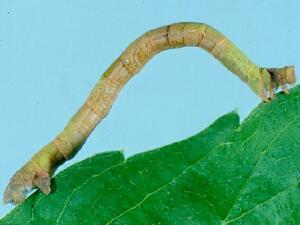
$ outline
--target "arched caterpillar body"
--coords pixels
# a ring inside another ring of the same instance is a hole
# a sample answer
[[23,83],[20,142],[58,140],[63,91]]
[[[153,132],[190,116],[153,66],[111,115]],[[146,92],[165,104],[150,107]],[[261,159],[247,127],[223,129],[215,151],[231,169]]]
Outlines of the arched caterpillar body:
[[26,196],[26,191],[36,187],[40,189],[46,194],[50,193],[50,179],[57,167],[65,161],[69,159],[76,154],[87,138],[96,126],[108,113],[112,105],[123,86],[155,55],[160,52],[172,48],[178,48],[188,46],[193,46],[202,48],[209,52],[225,66],[242,80],[247,83],[254,92],[267,102],[274,97],[275,90],[280,86],[287,93],[286,84],[291,84],[295,83],[295,76],[294,67],[274,68],[269,69],[258,67],[253,63],[229,40],[222,34],[206,24],[198,23],[183,22],[161,27],[147,32],[132,43],[128,47],[113,63],[105,72],[90,94],[86,102],[71,119],[63,131],[51,142],[34,155],[30,161],[26,164],[12,177],[8,186],[4,194],[4,202],[20,203],[24,201]]

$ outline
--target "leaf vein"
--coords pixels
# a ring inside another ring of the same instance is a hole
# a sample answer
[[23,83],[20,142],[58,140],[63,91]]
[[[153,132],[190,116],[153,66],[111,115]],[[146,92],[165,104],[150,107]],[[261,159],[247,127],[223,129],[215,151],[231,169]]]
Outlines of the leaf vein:
[[293,125],[293,124],[296,120],[300,118],[300,115],[295,116],[290,122],[279,131],[266,147],[261,153],[257,160],[257,161],[250,172],[242,186],[240,191],[237,196],[231,208],[230,208],[224,221],[226,221],[231,212],[232,211],[240,196],[243,192],[247,186],[247,185],[255,171],[257,166],[260,162],[262,158],[265,154],[270,148],[275,141],[279,138],[281,134]]

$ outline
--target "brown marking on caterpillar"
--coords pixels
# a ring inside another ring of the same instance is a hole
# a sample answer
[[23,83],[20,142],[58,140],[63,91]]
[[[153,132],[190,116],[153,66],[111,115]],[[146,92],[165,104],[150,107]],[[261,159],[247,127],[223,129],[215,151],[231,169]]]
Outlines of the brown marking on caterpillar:
[[170,25],[168,34],[169,42],[169,47],[172,48],[178,48],[183,46],[184,44],[183,36],[184,36],[182,32],[183,28],[184,28],[184,24],[175,24],[171,26]]
[[169,47],[170,45],[170,40],[169,36],[170,32],[170,25],[167,25],[166,29],[167,27],[166,32],[166,47]]
[[50,194],[51,190],[50,185],[50,178],[49,173],[48,173],[44,171],[41,171],[36,175],[34,185],[41,190],[42,190],[42,192],[46,195]]
[[86,102],[85,103],[99,118],[103,117],[102,116],[102,115],[99,109],[99,107],[96,107],[96,103],[95,102],[92,98],[88,98]]
[[295,72],[294,67],[274,68],[261,68],[252,63],[249,59],[222,34],[206,24],[194,23],[188,23],[186,22],[173,24],[161,27],[148,31],[133,42],[124,51],[111,65],[104,73],[91,92],[85,103],[71,119],[62,132],[51,142],[34,155],[32,159],[26,164],[12,177],[4,195],[4,202],[12,202],[19,203],[25,200],[25,191],[28,187],[33,188],[35,184],[46,193],[50,190],[50,178],[57,166],[73,156],[85,142],[89,135],[97,125],[109,112],[116,98],[124,85],[156,54],[162,51],[172,48],[178,48],[186,46],[195,46],[200,47],[209,52],[225,66],[242,80],[248,84],[253,91],[257,94],[267,103],[270,98],[274,98],[274,93],[278,86],[282,87],[283,91],[287,92],[286,84],[291,84],[295,83]]
[[58,152],[62,154],[66,161],[67,159],[68,161],[68,158],[66,154],[64,153],[62,143],[58,138],[58,137],[54,139],[53,142],[57,148],[58,151],[60,151]]
[[146,36],[153,47],[153,54],[155,54],[159,52],[163,49],[166,49],[169,45],[169,36],[168,38],[169,30],[169,25],[167,26],[161,27],[157,29],[153,30],[151,30],[145,33]]
[[68,148],[69,150],[71,145],[70,142],[68,142],[60,138],[59,134],[54,140],[55,141],[53,141],[56,146],[58,151],[63,155],[66,160],[70,159],[69,158],[69,153]]
[[[34,161],[31,162],[32,166],[36,169],[34,170],[41,171],[42,170],[38,164]],[[32,182],[31,180],[30,182]]]
[[287,66],[283,68],[266,68],[266,69],[271,75],[271,77],[275,84],[275,88],[277,83],[282,89],[285,93],[288,93],[287,84],[295,84],[296,81],[295,70],[293,66]]
[[[200,29],[198,36],[197,34],[198,41],[198,45],[196,46],[201,47],[202,46],[202,42],[205,36],[206,25],[205,27],[204,25],[201,31]],[[200,39],[199,36],[199,35],[201,35]]]
[[[86,121],[88,120],[84,120],[81,125],[78,129],[78,133],[84,138],[86,138],[87,134],[91,129],[91,127],[86,124]],[[98,116],[96,113],[97,117],[98,117]]]
[[221,36],[217,33],[214,33],[213,30],[212,30],[207,27],[206,26],[204,36],[201,42],[201,46],[200,47],[204,48],[206,50],[210,53],[211,53],[211,51],[215,45],[217,43],[225,37]]
[[220,55],[222,51],[221,46],[225,44],[226,44],[226,43],[228,39],[226,38],[224,38],[222,39],[215,44],[211,50],[211,54],[215,57],[217,58],[221,56]]
[[186,24],[184,27],[183,34],[184,32],[184,45],[189,46],[197,46],[198,40],[198,36],[195,34],[198,32],[194,25],[192,24]]

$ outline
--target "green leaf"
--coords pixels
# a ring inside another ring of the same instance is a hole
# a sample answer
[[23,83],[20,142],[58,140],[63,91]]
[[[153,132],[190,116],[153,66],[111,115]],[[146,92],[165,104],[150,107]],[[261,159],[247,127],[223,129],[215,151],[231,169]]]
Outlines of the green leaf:
[[276,99],[269,104],[260,104],[240,125],[237,113],[230,113],[220,118],[209,127],[200,133],[188,139],[125,159],[121,152],[110,152],[96,155],[72,166],[58,174],[53,180],[53,193],[46,197],[40,192],[34,193],[25,203],[17,207],[13,211],[0,221],[0,225],[17,224],[60,225],[83,224],[114,224],[118,225],[133,224],[159,224],[163,225],[174,224],[223,224],[300,224],[300,116],[300,86],[292,89],[290,95],[278,94]]

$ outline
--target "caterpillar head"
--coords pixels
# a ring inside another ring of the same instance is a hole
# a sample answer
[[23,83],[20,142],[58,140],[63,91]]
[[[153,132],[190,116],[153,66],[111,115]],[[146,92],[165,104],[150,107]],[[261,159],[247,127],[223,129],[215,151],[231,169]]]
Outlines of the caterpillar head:
[[271,78],[277,85],[282,87],[283,91],[285,91],[286,87],[287,84],[292,85],[296,83],[295,69],[294,66],[285,66],[287,67],[279,68],[272,68],[266,69],[269,73],[271,76]]
[[288,85],[292,85],[296,83],[296,79],[295,70],[294,66],[285,66],[287,67],[277,68],[261,68],[261,76],[263,87],[263,89],[259,94],[264,101],[268,103],[269,99],[274,99],[275,97],[276,90],[280,87],[284,93],[288,93]]

